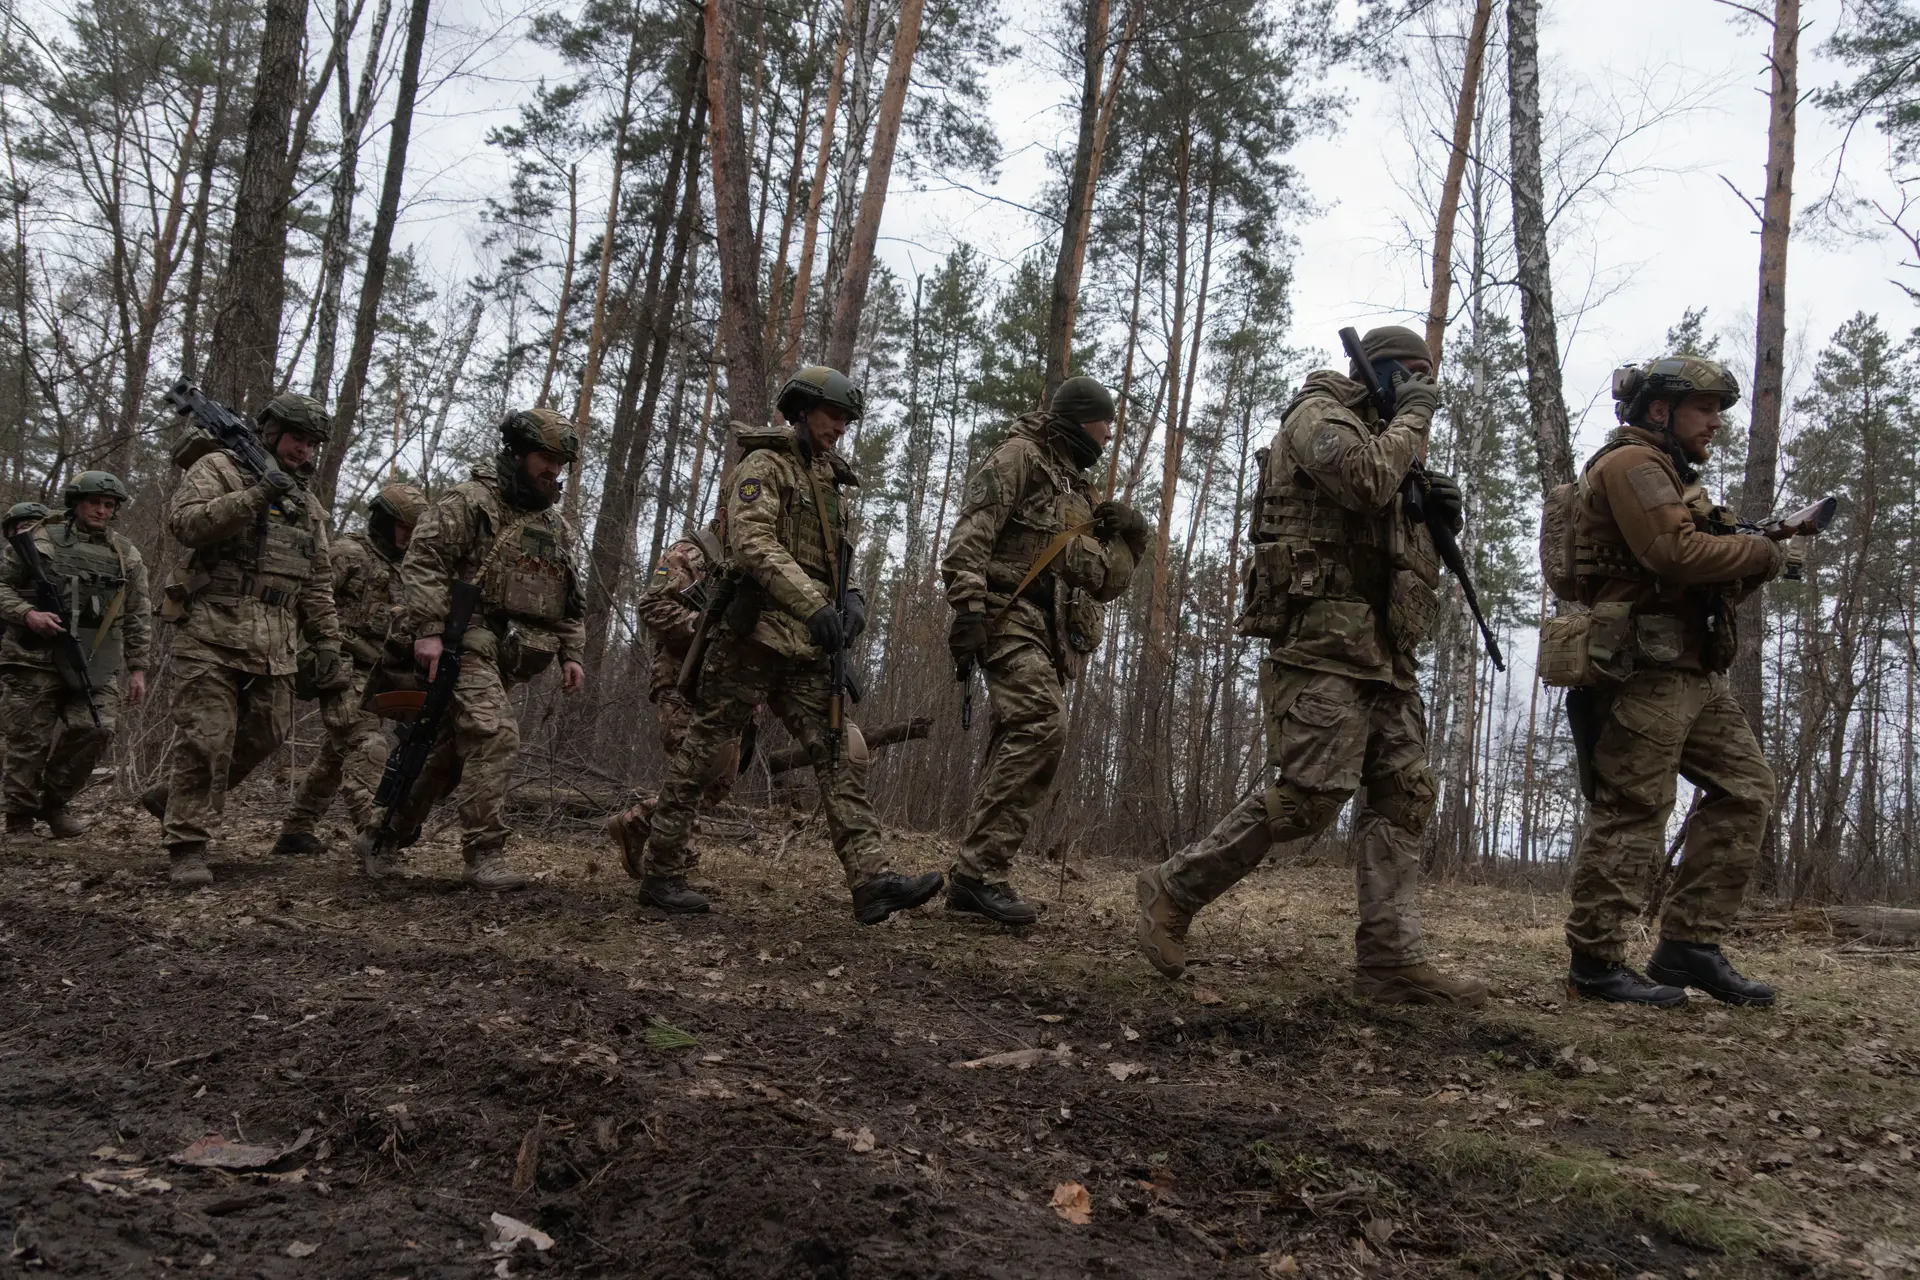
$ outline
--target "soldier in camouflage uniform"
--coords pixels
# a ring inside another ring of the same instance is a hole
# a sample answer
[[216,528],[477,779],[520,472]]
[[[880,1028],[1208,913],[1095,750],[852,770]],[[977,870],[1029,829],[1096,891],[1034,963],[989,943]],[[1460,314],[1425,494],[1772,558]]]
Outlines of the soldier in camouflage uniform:
[[[1572,954],[1568,986],[1575,997],[1670,1007],[1684,1005],[1689,985],[1727,1003],[1772,1004],[1773,988],[1738,974],[1718,947],[1740,904],[1767,824],[1776,781],[1724,676],[1735,654],[1734,607],[1779,573],[1785,562],[1784,540],[1802,529],[1776,526],[1763,535],[1745,533],[1704,495],[1696,473],[1740,388],[1725,367],[1700,357],[1670,356],[1615,376],[1621,426],[1581,471],[1573,511],[1576,591],[1595,633],[1618,622],[1629,673],[1569,691],[1568,706],[1591,785],[1589,816],[1575,853],[1566,936]],[[1625,965],[1630,923],[1639,917],[1665,849],[1665,831],[1676,797],[1676,773],[1701,789],[1661,919],[1661,939],[1642,976]]]
[[46,822],[53,838],[72,838],[87,830],[67,807],[88,781],[115,734],[123,669],[129,706],[144,701],[151,632],[147,569],[138,548],[109,527],[131,495],[117,477],[102,470],[79,474],[64,491],[66,517],[37,524],[28,531],[50,578],[59,584],[88,666],[92,700],[58,670],[47,639],[63,631],[58,614],[37,609],[34,580],[16,549],[8,545],[0,562],[0,670],[14,694],[7,714],[6,828],[9,835],[30,834],[36,817]]
[[[459,813],[465,882],[486,889],[518,889],[529,880],[506,859],[505,799],[521,739],[508,691],[560,663],[565,694],[582,689],[585,598],[571,527],[556,507],[564,474],[581,447],[573,422],[553,410],[537,408],[507,413],[500,426],[503,445],[493,464],[474,467],[471,477],[434,502],[415,529],[402,564],[395,634],[412,637],[415,662],[432,681],[445,648],[441,639],[455,579],[478,584],[482,599],[461,644],[462,658],[452,707],[419,779],[392,815],[402,848],[413,843],[435,802],[451,797]],[[355,842],[368,875],[381,879],[396,870],[390,860],[376,853],[370,825]]]
[[342,795],[355,831],[374,821],[373,800],[391,744],[381,719],[362,705],[371,670],[384,663],[401,560],[415,526],[427,508],[426,496],[413,485],[394,483],[383,486],[370,505],[366,532],[346,534],[331,546],[333,592],[346,654],[353,667],[349,684],[318,699],[325,737],[317,756],[302,778],[291,809],[272,852],[285,855],[315,854],[323,847],[313,831],[337,793]]
[[710,904],[685,882],[698,863],[689,836],[701,793],[719,757],[733,745],[761,703],[768,704],[810,755],[836,853],[841,861],[858,922],[871,925],[928,901],[942,886],[939,872],[909,878],[889,870],[877,820],[866,798],[867,749],[855,726],[846,721],[838,744],[829,723],[829,656],[850,645],[865,626],[865,602],[851,589],[845,615],[835,605],[840,543],[849,535],[843,488],[858,482],[834,447],[863,406],[862,393],[840,372],[816,365],[798,371],[782,389],[777,406],[792,427],[734,425],[742,455],[727,481],[727,549],[730,568],[740,575],[737,593],[706,652],[695,697],[693,720],[669,769],[644,853],[640,902],[673,913],[704,913]]
[[282,745],[291,727],[298,640],[314,649],[314,686],[323,693],[343,689],[350,678],[333,599],[326,511],[306,487],[317,451],[330,438],[331,418],[317,400],[297,394],[276,395],[256,416],[263,442],[277,467],[253,479],[226,453],[201,436],[188,437],[174,457],[186,470],[169,510],[168,529],[191,553],[180,575],[167,589],[161,616],[175,626],[171,655],[176,735],[166,783],[142,797],[143,806],[161,811],[172,884],[189,888],[213,883],[205,854],[229,792]]
[[[1253,519],[1252,578],[1240,629],[1272,642],[1259,676],[1273,784],[1233,808],[1207,836],[1139,876],[1138,942],[1151,964],[1172,978],[1185,969],[1184,939],[1193,914],[1255,868],[1271,846],[1317,834],[1365,787],[1355,843],[1358,912],[1354,995],[1384,1002],[1477,1006],[1487,991],[1477,979],[1447,975],[1424,961],[1416,903],[1420,843],[1436,799],[1415,657],[1437,607],[1438,559],[1426,526],[1409,518],[1398,494],[1421,454],[1438,397],[1427,347],[1416,333],[1393,325],[1368,332],[1362,343],[1368,358],[1398,393],[1394,417],[1383,423],[1362,382],[1325,369],[1311,374],[1285,410],[1281,428],[1263,457]],[[1432,474],[1427,499],[1458,525],[1462,498],[1452,480]]]
[[[697,629],[700,614],[687,601],[687,593],[698,585],[711,583],[724,560],[725,518],[724,507],[709,528],[695,530],[666,549],[638,604],[639,617],[653,638],[653,657],[649,675],[649,696],[654,705],[662,754],[669,762],[676,755],[693,718],[692,704],[676,689],[679,674]],[[607,821],[606,830],[621,851],[623,864],[630,877],[642,879],[641,859],[659,797],[647,797]],[[738,738],[715,758],[712,775],[705,780],[700,799],[701,808],[710,808],[727,798],[742,763]]]
[[21,502],[13,505],[6,513],[4,519],[0,521],[0,535],[9,540],[19,528],[25,525],[48,519],[54,513],[43,504],[38,502]]
[[957,860],[949,875],[947,908],[1022,927],[1038,919],[1034,906],[1018,899],[1006,880],[1011,863],[1052,784],[1066,745],[1066,682],[1077,677],[1102,637],[1102,605],[1124,593],[1146,548],[1147,524],[1136,511],[1114,498],[1096,503],[1087,473],[1109,439],[1114,413],[1113,397],[1097,380],[1082,375],[1063,381],[1047,409],[1023,414],[970,480],[941,568],[953,614],[949,648],[964,681],[976,665],[984,673],[992,711],[991,735]]

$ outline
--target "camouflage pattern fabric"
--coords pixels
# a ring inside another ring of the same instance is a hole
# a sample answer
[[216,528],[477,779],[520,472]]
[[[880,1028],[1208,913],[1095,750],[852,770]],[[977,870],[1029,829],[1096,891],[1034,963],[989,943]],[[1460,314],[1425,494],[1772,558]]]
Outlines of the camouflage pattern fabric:
[[[117,553],[117,563],[125,566],[126,594],[114,623],[123,647],[122,667],[127,671],[146,670],[149,661],[152,630],[148,569],[136,545],[110,529],[92,534],[66,518],[41,524],[30,533],[50,573],[59,579],[62,558],[55,539],[72,539],[101,545]],[[10,544],[0,550],[0,628],[5,631],[0,643],[0,666],[26,667],[49,672],[54,670],[53,651],[49,645],[25,645],[26,615],[37,608],[34,602],[34,586],[26,568]],[[78,612],[83,617],[93,612],[89,607]]]
[[986,882],[1004,882],[1014,858],[1044,800],[1050,793],[1066,743],[1066,702],[1062,679],[1047,649],[1022,635],[994,641],[982,666],[991,709],[991,734],[980,778],[971,803],[956,865],[964,874]]
[[825,504],[824,522],[838,541],[847,537],[846,505],[839,489],[859,484],[849,464],[833,451],[815,452],[804,459],[792,429],[781,427],[750,428],[734,424],[744,454],[727,479],[727,551],[732,564],[747,575],[768,600],[749,638],[782,657],[797,662],[823,661],[825,656],[812,642],[804,621],[830,602],[833,563],[814,494]]
[[462,851],[469,862],[504,848],[512,832],[505,820],[506,797],[520,742],[517,722],[500,669],[489,657],[464,652],[454,695],[452,713],[444,720],[426,764],[408,797],[394,809],[394,827],[407,840],[421,828],[435,804],[450,797],[460,817]]
[[256,673],[175,653],[169,673],[175,690],[172,711],[176,735],[169,763],[169,788],[162,840],[170,851],[201,851],[212,837],[224,809],[227,794],[282,745],[292,725],[293,676]]
[[813,760],[831,838],[850,889],[889,869],[878,822],[866,798],[867,764],[843,750],[838,766],[827,768],[828,673],[825,661],[795,662],[723,633],[707,651],[690,726],[673,760],[653,820],[645,854],[646,879],[685,878],[699,865],[689,839],[701,792],[722,753],[736,746],[740,734],[760,704],[769,706]]
[[1271,846],[1317,834],[1331,824],[1356,790],[1365,789],[1354,841],[1358,911],[1356,954],[1359,966],[1406,966],[1422,962],[1421,932],[1416,903],[1420,844],[1438,791],[1428,764],[1424,707],[1416,690],[1291,667],[1271,659],[1263,664],[1261,682],[1269,762],[1275,781],[1264,794],[1243,799],[1208,835],[1162,863],[1159,872],[1179,908],[1194,913],[1256,868]]
[[354,830],[364,829],[376,819],[373,800],[392,745],[384,724],[373,712],[361,710],[362,692],[369,671],[356,665],[353,681],[347,689],[323,695],[319,702],[325,736],[314,760],[302,776],[296,795],[282,828],[285,833],[312,833],[337,793],[344,800]]
[[1642,914],[1655,872],[1664,862],[1667,823],[1675,802],[1678,774],[1705,790],[1687,822],[1685,843],[1662,914],[1661,936],[1687,942],[1718,943],[1732,923],[1750,878],[1774,798],[1775,779],[1723,675],[1686,670],[1640,671],[1619,685],[1595,689],[1599,730],[1593,754],[1595,794],[1574,860],[1566,934],[1569,947],[1617,962],[1625,960],[1631,922]]
[[11,814],[33,814],[65,808],[83,789],[114,737],[120,700],[117,689],[110,684],[94,691],[101,724],[94,726],[85,695],[69,689],[56,671],[14,666],[8,673],[12,694],[9,707],[4,792],[5,811]]
[[649,697],[658,702],[671,693],[678,680],[680,667],[695,635],[700,615],[681,601],[680,595],[709,572],[708,557],[696,540],[686,537],[669,546],[652,572],[637,607],[640,618],[653,639],[653,653],[649,676]]

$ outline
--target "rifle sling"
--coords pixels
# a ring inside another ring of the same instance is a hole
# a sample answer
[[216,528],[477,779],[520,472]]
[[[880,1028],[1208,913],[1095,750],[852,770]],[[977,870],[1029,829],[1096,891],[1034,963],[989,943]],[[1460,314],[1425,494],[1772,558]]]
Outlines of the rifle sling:
[[828,518],[821,489],[812,468],[811,460],[802,458],[802,468],[807,478],[822,533],[829,570],[830,604],[838,605],[842,588],[839,579],[839,553],[838,540]]
[[1042,550],[1015,589],[1008,602],[989,619],[987,629],[990,636],[1012,609],[1023,593],[1041,575],[1075,538],[1090,533],[1095,525],[1089,520],[1067,527]]
[[116,553],[120,566],[122,583],[103,614],[102,619],[87,655],[90,666],[118,618],[127,594],[127,571],[124,553],[118,540],[109,533],[109,540]]

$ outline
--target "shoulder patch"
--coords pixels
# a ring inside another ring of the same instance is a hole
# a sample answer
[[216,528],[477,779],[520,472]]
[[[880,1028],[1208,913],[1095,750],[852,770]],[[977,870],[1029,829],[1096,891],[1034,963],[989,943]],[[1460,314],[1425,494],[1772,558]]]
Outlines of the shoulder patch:
[[1653,508],[1674,503],[1681,499],[1671,476],[1658,462],[1648,461],[1635,466],[1628,471],[1627,478],[1630,489],[1645,507]]
[[757,501],[762,495],[763,485],[760,479],[756,477],[747,477],[740,481],[737,488],[737,496],[741,502],[750,504]]
[[974,476],[968,485],[965,496],[965,503],[968,508],[980,508],[996,505],[999,500],[999,486],[997,478],[990,467],[983,466]]
[[649,586],[651,590],[660,591],[666,589],[671,581],[671,573],[664,564],[655,568],[652,573]]
[[1336,460],[1341,451],[1343,442],[1339,428],[1331,422],[1321,424],[1315,431],[1310,444],[1310,459],[1314,465],[1327,465]]

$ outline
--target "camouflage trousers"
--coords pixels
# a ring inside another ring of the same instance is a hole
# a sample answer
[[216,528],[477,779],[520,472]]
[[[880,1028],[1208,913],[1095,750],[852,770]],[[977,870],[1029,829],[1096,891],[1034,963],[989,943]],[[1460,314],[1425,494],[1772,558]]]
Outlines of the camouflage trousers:
[[443,721],[428,760],[406,799],[394,809],[394,828],[408,844],[417,834],[436,803],[451,797],[461,822],[461,849],[469,861],[503,848],[512,832],[505,822],[506,797],[520,742],[517,720],[501,672],[493,660],[468,650],[464,655],[449,714]]
[[1598,732],[1592,754],[1595,792],[1574,861],[1566,935],[1570,948],[1618,962],[1625,959],[1629,925],[1644,909],[1654,875],[1664,861],[1667,823],[1676,800],[1677,776],[1684,776],[1703,791],[1686,824],[1685,842],[1662,913],[1661,936],[1681,941],[1716,944],[1732,923],[1750,878],[1774,798],[1776,780],[1723,676],[1674,669],[1638,672],[1617,687],[1593,691]]
[[673,759],[654,814],[645,852],[644,873],[647,879],[684,878],[697,868],[698,856],[691,844],[691,830],[702,792],[719,759],[727,750],[737,750],[738,738],[760,705],[767,705],[808,752],[822,796],[830,837],[850,888],[859,885],[888,869],[878,822],[866,798],[867,761],[844,749],[836,766],[828,766],[828,670],[825,662],[802,663],[780,657],[763,646],[723,635],[708,648],[693,706],[692,720]]
[[293,677],[255,674],[211,662],[175,656],[171,670],[175,740],[169,764],[169,788],[162,840],[170,851],[204,850],[223,812],[227,794],[282,745],[292,727]]
[[1063,681],[1045,647],[1031,639],[1017,638],[1011,647],[1000,641],[981,664],[991,707],[991,731],[981,774],[970,806],[956,866],[958,872],[983,881],[1002,882],[1040,807],[1049,795],[1064,752],[1066,740],[1066,705]]
[[1160,871],[1172,898],[1184,911],[1197,911],[1257,867],[1271,846],[1317,834],[1330,824],[1357,790],[1364,789],[1354,840],[1358,917],[1355,941],[1358,965],[1392,967],[1419,963],[1422,953],[1417,904],[1420,841],[1433,810],[1438,788],[1428,765],[1424,706],[1417,691],[1282,665],[1268,658],[1260,675],[1268,758],[1275,779],[1264,793],[1243,800],[1207,835],[1161,864]]
[[11,691],[5,707],[7,749],[4,782],[4,807],[9,814],[33,814],[65,808],[83,788],[111,743],[116,729],[120,695],[110,684],[93,691],[101,723],[95,727],[85,694],[70,690],[55,671],[16,665],[7,669],[6,678]]
[[324,695],[318,700],[325,736],[317,755],[302,777],[292,808],[283,823],[283,833],[312,833],[337,793],[344,800],[353,829],[359,830],[374,821],[373,799],[391,747],[384,723],[374,713],[361,709],[368,670],[356,666],[352,684],[346,689]]

